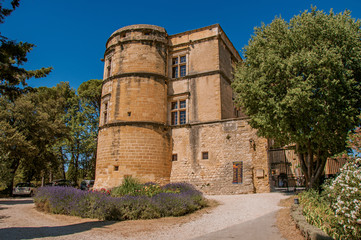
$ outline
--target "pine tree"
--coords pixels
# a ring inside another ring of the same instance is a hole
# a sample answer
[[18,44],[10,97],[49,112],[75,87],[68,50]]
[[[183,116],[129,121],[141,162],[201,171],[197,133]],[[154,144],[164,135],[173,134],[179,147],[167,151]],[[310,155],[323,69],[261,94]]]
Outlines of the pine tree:
[[[22,93],[30,89],[25,81],[33,77],[38,78],[45,77],[51,72],[52,68],[51,67],[38,69],[39,70],[26,70],[20,66],[28,61],[26,56],[32,49],[35,45],[30,43],[24,42],[18,42],[11,40],[4,36],[0,32],[0,95],[5,95],[13,99],[18,96]],[[20,0],[12,0],[11,3],[12,9],[4,8],[0,1],[0,24],[4,23],[4,19],[12,13],[19,5]]]

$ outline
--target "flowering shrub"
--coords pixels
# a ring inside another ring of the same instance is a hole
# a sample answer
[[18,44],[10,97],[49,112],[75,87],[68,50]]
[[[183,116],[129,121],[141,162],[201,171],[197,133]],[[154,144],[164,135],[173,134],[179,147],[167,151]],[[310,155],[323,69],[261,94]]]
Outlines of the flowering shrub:
[[323,185],[324,192],[320,194],[314,190],[310,190],[299,195],[305,217],[312,224],[318,227],[335,239],[360,239],[361,233],[361,158],[351,159],[341,169],[339,176]]
[[190,184],[179,184],[167,185],[165,189],[155,184],[149,183],[144,185],[144,189],[149,189],[145,192],[152,194],[136,195],[127,195],[120,197],[113,197],[109,195],[114,193],[104,189],[100,191],[84,191],[69,187],[43,187],[39,189],[34,198],[34,201],[37,208],[51,213],[71,215],[83,217],[96,218],[104,220],[125,220],[144,219],[157,218],[165,216],[178,216],[190,213],[207,205],[203,198],[202,193],[193,188]]
[[336,177],[330,184],[331,185],[325,187],[325,193],[331,204],[332,209],[335,211],[335,215],[337,218],[338,222],[342,227],[342,231],[339,233],[346,238],[356,238],[361,236],[361,161],[360,157],[355,159],[352,159],[344,165],[339,176]]
[[93,189],[87,191],[92,192],[96,192],[103,193],[109,195],[111,195],[111,191],[113,190],[109,189],[110,190],[103,188],[99,189],[101,190]]

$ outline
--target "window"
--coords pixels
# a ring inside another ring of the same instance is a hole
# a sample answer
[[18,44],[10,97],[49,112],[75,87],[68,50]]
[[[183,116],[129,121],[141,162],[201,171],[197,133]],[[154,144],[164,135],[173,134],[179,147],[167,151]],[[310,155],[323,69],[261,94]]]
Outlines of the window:
[[186,57],[185,55],[183,56],[179,56],[172,58],[172,78],[185,77],[187,73],[186,69]]
[[111,77],[111,62],[112,62],[111,58],[108,59],[107,70],[107,76],[108,78]]
[[172,154],[172,161],[177,161],[178,159],[177,158],[177,154]]
[[233,179],[232,183],[234,184],[238,184],[242,183],[243,179],[243,162],[241,161],[239,162],[233,162]]
[[202,152],[202,159],[205,160],[209,158],[208,152]]
[[178,101],[171,102],[171,125],[179,125],[186,124],[187,121],[186,116],[186,100],[176,100]]
[[104,104],[103,117],[103,124],[106,124],[107,122],[107,117],[108,113],[107,115],[108,111],[108,103],[106,103]]
[[119,170],[119,166],[114,166],[114,171],[118,171]]

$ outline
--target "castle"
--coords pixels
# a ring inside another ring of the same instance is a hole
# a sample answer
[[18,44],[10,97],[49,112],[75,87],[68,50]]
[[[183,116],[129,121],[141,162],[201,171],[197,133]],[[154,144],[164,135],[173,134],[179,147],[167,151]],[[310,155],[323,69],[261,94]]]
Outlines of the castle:
[[152,181],[163,184],[171,182],[189,182],[207,194],[234,194],[270,191],[270,183],[271,165],[267,157],[268,143],[266,139],[258,137],[255,130],[250,127],[245,116],[234,105],[231,85],[233,68],[241,59],[240,55],[219,25],[213,25],[169,36],[164,28],[151,25],[134,25],[124,27],[114,32],[107,41],[104,57],[104,72],[98,142],[95,188],[109,188],[120,185],[125,176],[133,176],[144,182]]

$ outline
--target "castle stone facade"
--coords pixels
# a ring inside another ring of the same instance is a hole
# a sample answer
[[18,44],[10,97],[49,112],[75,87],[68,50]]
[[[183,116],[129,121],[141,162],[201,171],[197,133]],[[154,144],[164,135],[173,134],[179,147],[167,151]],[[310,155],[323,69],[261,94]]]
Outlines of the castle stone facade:
[[157,182],[163,184],[171,182],[188,182],[193,184],[199,189],[208,194],[231,194],[261,192],[268,192],[270,188],[269,180],[270,166],[267,155],[267,140],[257,137],[255,130],[250,127],[245,116],[233,105],[233,93],[231,88],[233,66],[241,61],[241,57],[219,25],[218,24],[169,36],[164,28],[151,25],[135,25],[124,27],[113,33],[107,42],[104,58],[104,76],[99,130],[95,188],[109,188],[120,185],[125,176],[133,176],[144,182]]

